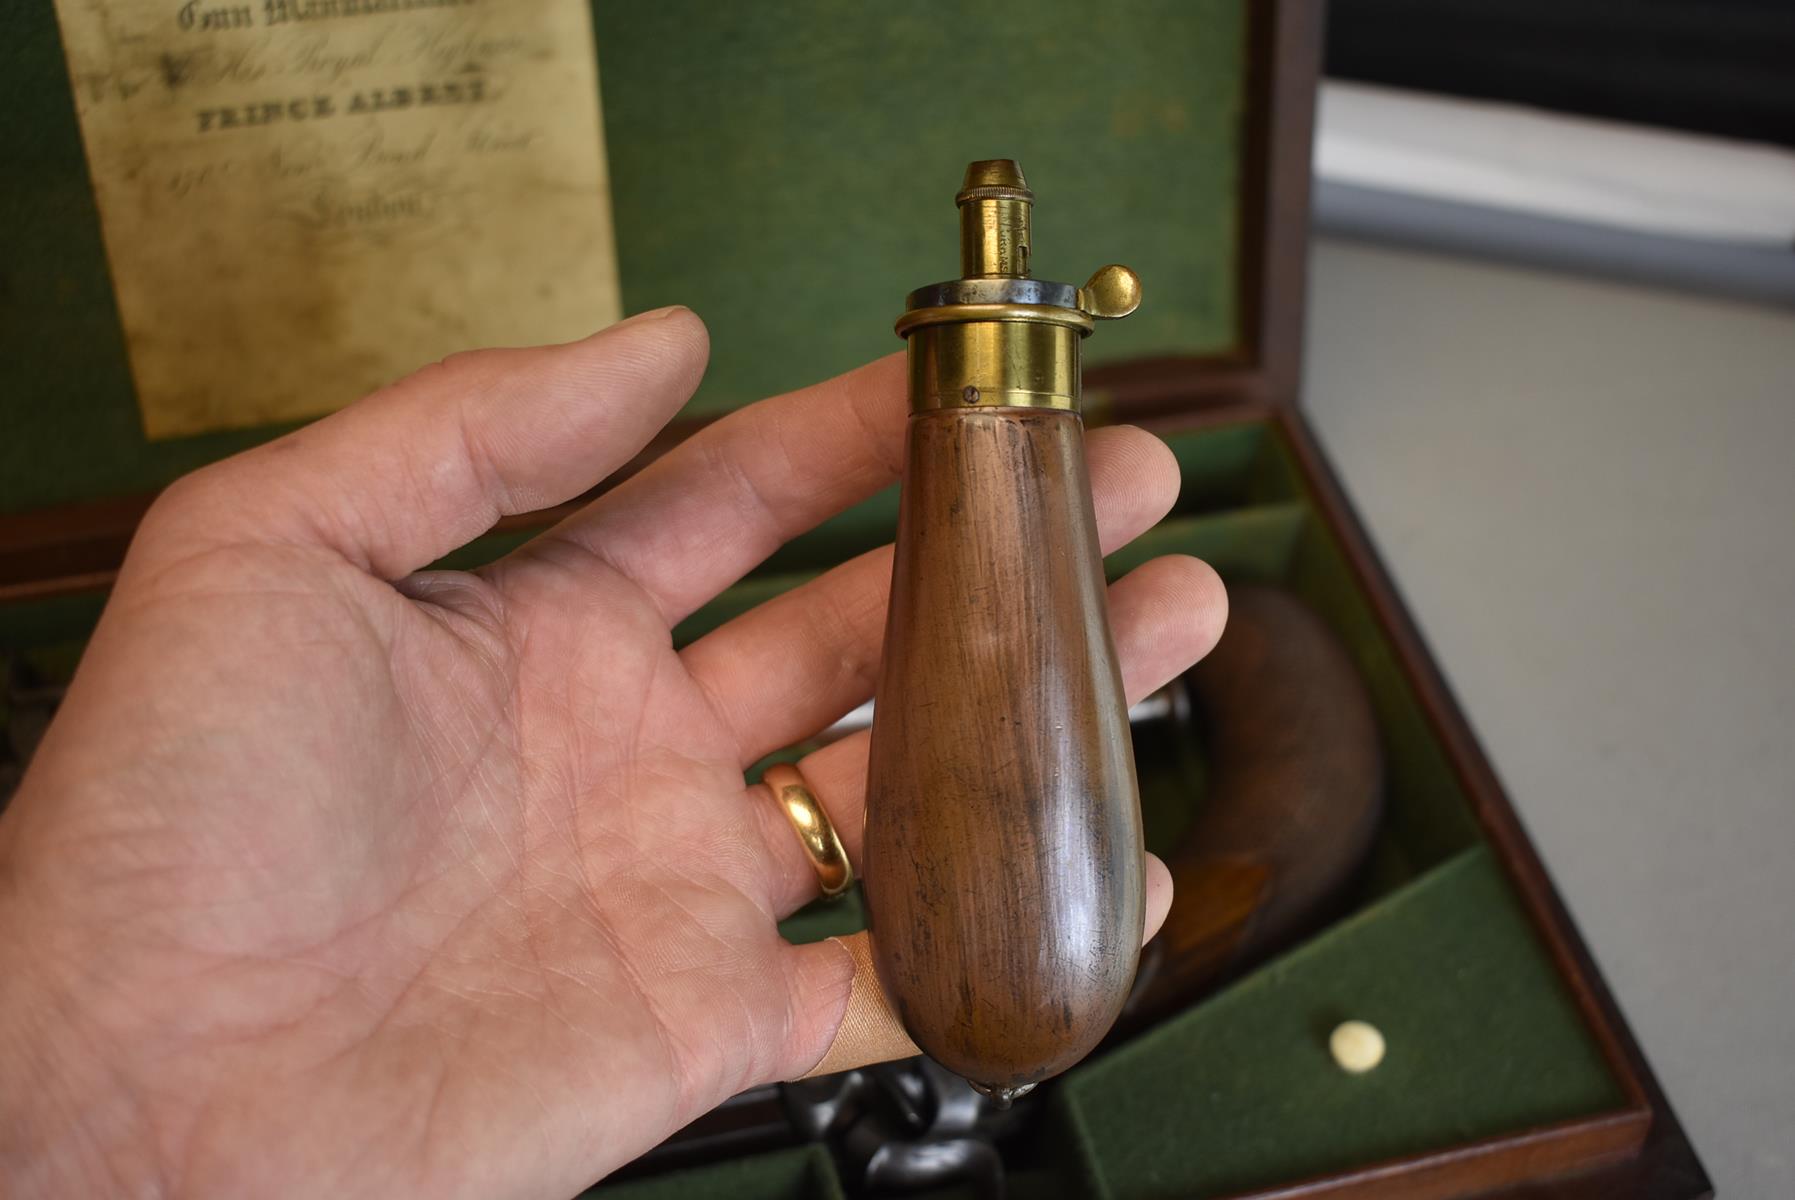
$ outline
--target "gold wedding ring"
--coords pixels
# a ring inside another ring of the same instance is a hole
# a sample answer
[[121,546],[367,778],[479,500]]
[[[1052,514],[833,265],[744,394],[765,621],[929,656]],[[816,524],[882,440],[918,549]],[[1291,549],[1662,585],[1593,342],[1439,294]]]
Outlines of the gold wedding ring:
[[822,896],[826,899],[837,899],[852,887],[855,876],[844,847],[828,816],[797,769],[787,764],[777,764],[767,768],[762,777],[799,838],[818,875]]

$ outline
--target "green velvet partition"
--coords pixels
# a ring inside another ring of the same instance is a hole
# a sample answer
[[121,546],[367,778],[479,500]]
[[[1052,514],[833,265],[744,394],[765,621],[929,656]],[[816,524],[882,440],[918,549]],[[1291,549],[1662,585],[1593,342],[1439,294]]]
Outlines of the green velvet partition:
[[[1055,1096],[1055,1116],[1076,1142],[1094,1195],[1226,1195],[1620,1107],[1623,1097],[1486,847],[1464,851],[1179,1018],[1073,1074]],[[1390,1051],[1378,1069],[1360,1078],[1341,1072],[1328,1057],[1328,1031],[1345,1018],[1369,1019],[1386,1035]]]

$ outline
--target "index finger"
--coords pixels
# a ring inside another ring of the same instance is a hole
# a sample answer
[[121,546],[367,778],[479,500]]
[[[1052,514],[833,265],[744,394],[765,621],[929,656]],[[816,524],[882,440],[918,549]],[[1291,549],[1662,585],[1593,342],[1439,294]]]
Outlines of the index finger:
[[650,596],[671,626],[710,600],[792,538],[897,480],[907,414],[902,351],[826,382],[750,405],[700,430],[660,459],[542,535],[574,544],[632,579]]

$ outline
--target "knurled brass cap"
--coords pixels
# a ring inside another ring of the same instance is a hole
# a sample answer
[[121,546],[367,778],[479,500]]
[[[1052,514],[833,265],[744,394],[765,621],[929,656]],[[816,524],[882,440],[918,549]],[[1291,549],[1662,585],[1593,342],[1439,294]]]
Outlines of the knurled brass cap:
[[1032,203],[1034,195],[1028,186],[1020,166],[1015,160],[998,159],[975,161],[968,166],[960,192],[956,195],[956,205],[962,205],[978,199],[1011,199]]

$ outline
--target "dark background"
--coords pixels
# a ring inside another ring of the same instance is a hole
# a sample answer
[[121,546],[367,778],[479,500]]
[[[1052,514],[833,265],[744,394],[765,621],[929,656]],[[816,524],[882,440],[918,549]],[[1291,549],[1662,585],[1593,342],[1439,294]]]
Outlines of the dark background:
[[1326,74],[1346,79],[1473,98],[1515,102],[1574,113],[1734,138],[1795,145],[1795,0],[1331,0],[1326,55]]

